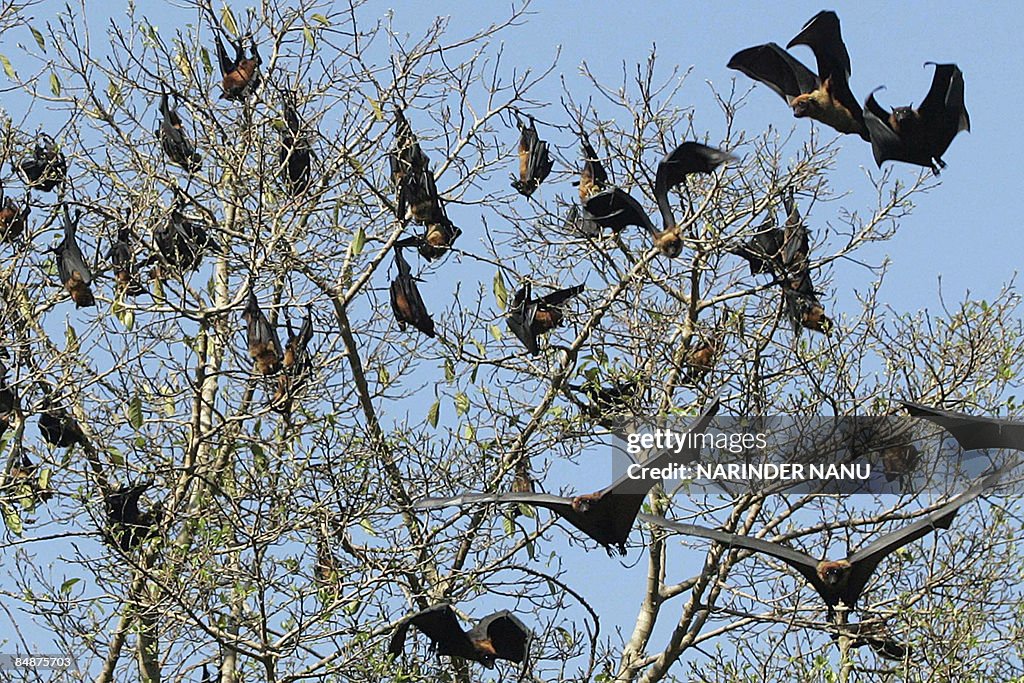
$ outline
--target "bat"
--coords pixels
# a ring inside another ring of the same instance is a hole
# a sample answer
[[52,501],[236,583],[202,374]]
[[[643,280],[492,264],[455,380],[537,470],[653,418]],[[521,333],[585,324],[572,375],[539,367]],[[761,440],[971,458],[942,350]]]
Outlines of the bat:
[[538,337],[552,330],[562,323],[563,316],[560,305],[583,291],[583,284],[555,291],[537,299],[533,299],[531,285],[527,282],[515,293],[507,318],[508,327],[523,344],[532,355],[539,355]]
[[27,219],[31,209],[29,202],[29,196],[26,191],[21,208],[16,204],[13,198],[6,196],[3,184],[0,180],[0,241],[13,242],[22,235],[27,226]]
[[995,418],[975,416],[940,409],[906,401],[900,402],[912,416],[926,419],[940,426],[951,434],[964,451],[994,448],[1003,448],[1024,451],[1024,422]]
[[580,202],[584,203],[592,196],[606,189],[609,183],[609,177],[597,154],[585,133],[581,132],[580,136],[584,162],[580,172],[580,178],[577,182]]
[[402,174],[398,193],[397,216],[400,220],[408,220],[423,225],[427,225],[447,221],[447,217],[436,187],[436,182],[433,172],[427,166],[421,168],[410,169],[407,173]]
[[774,273],[781,262],[781,254],[785,240],[784,231],[774,225],[774,221],[770,219],[761,225],[748,242],[729,248],[728,252],[741,257],[748,262],[751,276]]
[[414,626],[428,637],[431,642],[431,648],[438,654],[476,662],[491,670],[495,667],[495,660],[501,659],[521,664],[526,663],[532,634],[520,620],[507,609],[490,614],[479,621],[468,631],[463,629],[450,603],[440,603],[404,618],[399,622],[389,642],[388,652],[396,656],[403,652],[409,627]]
[[272,404],[272,409],[287,416],[291,411],[292,397],[302,388],[311,369],[308,346],[313,337],[312,314],[311,304],[298,331],[294,333],[288,320],[289,337],[285,345],[282,361],[284,371],[279,378],[276,392]]
[[669,202],[668,195],[671,189],[686,182],[686,176],[695,173],[710,174],[723,163],[736,160],[735,156],[721,150],[695,142],[684,142],[667,155],[658,165],[654,189],[654,193],[662,219],[663,231],[652,231],[654,243],[661,253],[673,259],[681,253],[683,241]]
[[894,661],[905,661],[909,659],[911,650],[907,644],[895,641],[887,628],[883,624],[873,621],[864,621],[852,624],[847,624],[842,627],[842,633],[834,633],[831,638],[837,642],[843,634],[851,639],[851,648],[857,648],[868,646],[880,657]]
[[81,215],[78,211],[73,222],[68,209],[64,204],[64,239],[52,250],[55,255],[57,270],[62,282],[78,308],[94,306],[95,300],[90,287],[92,280],[92,273],[85,261],[76,239],[76,234]]
[[200,683],[214,683],[211,675],[206,664],[204,662],[202,672],[202,677]]
[[794,331],[798,332],[803,328],[829,335],[833,323],[826,315],[825,309],[818,298],[812,284],[809,271],[805,270],[797,276],[786,276],[782,282],[783,299],[786,312],[793,326]]
[[390,300],[392,309],[400,329],[404,331],[407,324],[411,325],[427,336],[433,338],[435,334],[434,323],[422,300],[417,284],[418,279],[412,276],[410,266],[404,258],[400,247],[395,247],[395,264],[398,272],[395,278],[390,282]]
[[[415,502],[413,508],[422,510],[491,503],[520,503],[548,509],[605,548],[610,555],[616,552],[623,556],[626,552],[625,543],[649,491],[660,479],[652,477],[634,478],[627,472],[615,480],[611,485],[594,493],[579,495],[572,498],[540,493],[469,493],[449,498],[425,498]],[[699,447],[686,449],[678,453],[667,450],[650,457],[641,464],[644,470],[659,470],[672,463],[693,462],[699,455]],[[717,398],[707,404],[689,427],[688,434],[699,434],[705,432],[720,405]]]
[[202,223],[190,219],[184,214],[185,196],[176,190],[168,221],[154,230],[154,241],[163,260],[166,264],[183,271],[198,270],[207,249],[220,252],[220,247],[210,236]]
[[143,493],[153,485],[152,479],[137,484],[124,486],[107,492],[104,497],[108,525],[104,537],[109,543],[125,552],[129,552],[143,541],[156,535],[157,527],[162,519],[162,509],[158,504],[154,504],[145,512],[139,511],[139,500]]
[[116,240],[107,251],[106,258],[114,268],[115,281],[120,292],[127,296],[137,296],[147,292],[138,279],[137,270],[131,245],[132,233],[130,227],[123,227],[118,230]]
[[87,445],[87,439],[77,421],[62,408],[53,406],[49,397],[44,397],[38,423],[40,432],[44,440],[51,445],[66,449],[76,444]]
[[284,121],[284,127],[280,129],[281,135],[281,145],[278,153],[282,179],[292,196],[298,196],[306,192],[312,184],[311,166],[312,162],[312,150],[302,134],[301,123],[295,107],[295,97],[293,93],[281,90],[280,94]]
[[451,223],[441,206],[437,220],[426,225],[425,229],[422,235],[415,236],[396,241],[394,245],[396,248],[415,247],[421,256],[426,259],[432,261],[444,256],[453,245],[454,241],[461,235],[462,230]]
[[233,59],[229,57],[219,35],[215,35],[217,53],[222,77],[222,90],[221,99],[232,101],[243,101],[258,87],[260,82],[259,67],[262,63],[255,41],[250,38],[250,57],[245,58],[242,40],[234,41],[229,39],[235,49],[235,55]]
[[563,228],[566,232],[581,234],[587,237],[596,238],[600,236],[601,232],[601,226],[596,223],[593,216],[576,204],[571,204],[567,212],[565,220],[563,224]]
[[780,264],[781,268],[792,273],[802,273],[808,270],[808,259],[810,250],[808,230],[803,220],[795,201],[793,188],[789,187],[783,197],[783,203],[788,217],[783,229],[783,245],[780,255],[781,260]]
[[952,498],[939,508],[918,520],[896,531],[885,534],[842,560],[818,560],[807,554],[784,545],[753,537],[734,534],[719,530],[669,521],[662,517],[644,514],[638,516],[641,521],[686,535],[714,540],[729,548],[743,548],[775,557],[795,569],[818,593],[828,606],[830,615],[834,612],[834,608],[841,603],[848,609],[853,609],[879,564],[883,559],[901,548],[926,536],[933,530],[948,529],[960,508],[984,494],[996,485],[1007,468],[1002,468],[978,479],[966,490]]
[[842,39],[839,19],[833,11],[821,11],[812,18],[786,46],[805,45],[811,48],[816,60],[818,73],[814,73],[780,46],[773,42],[743,50],[733,55],[727,65],[766,85],[786,100],[797,118],[811,118],[831,127],[841,133],[860,135],[864,140],[869,140],[862,109],[850,89],[848,81],[851,71],[850,58]]
[[247,339],[248,351],[255,364],[255,368],[258,373],[265,376],[274,374],[281,370],[281,364],[283,353],[277,333],[261,309],[254,293],[250,288],[247,304],[243,311],[243,317],[247,324]]
[[533,117],[529,116],[529,126],[524,125],[521,119],[517,114],[517,126],[520,131],[520,137],[518,145],[519,171],[519,179],[512,182],[512,187],[525,197],[530,197],[552,170],[553,162],[550,157],[547,143],[539,138]]
[[593,381],[589,380],[582,385],[568,384],[567,388],[584,394],[589,401],[588,412],[591,417],[599,420],[629,410],[630,406],[639,396],[641,388],[640,382],[636,380],[623,380],[615,381],[609,385],[603,386]]
[[970,131],[970,119],[964,103],[964,81],[962,73],[956,64],[941,64],[926,62],[936,68],[929,91],[919,107],[901,106],[887,111],[879,105],[872,92],[866,101],[864,118],[870,137],[874,159],[879,167],[886,160],[900,161],[929,168],[937,175],[947,165],[941,158],[959,131]]
[[66,159],[51,136],[41,132],[37,134],[31,158],[24,159],[12,165],[14,170],[19,173],[24,181],[29,187],[43,191],[51,191],[64,182],[67,171]]
[[338,561],[331,550],[327,541],[322,537],[317,540],[317,555],[313,570],[314,579],[319,583],[327,586],[331,586],[337,583],[339,576]]
[[691,345],[684,357],[685,371],[681,383],[688,385],[695,385],[709,372],[713,369],[721,349],[721,339],[717,333],[707,338],[700,337]]
[[181,167],[190,173],[198,171],[201,167],[201,158],[186,135],[182,125],[182,120],[175,110],[170,107],[168,95],[166,91],[162,89],[160,104],[161,121],[158,132],[158,136],[164,153],[171,162]]
[[[428,168],[429,161],[419,144],[417,138],[400,108],[395,110],[395,143],[389,155],[392,181],[396,192],[400,192],[404,177],[410,174],[420,173]],[[404,217],[399,215],[400,220]]]
[[583,204],[584,211],[596,225],[602,228],[609,228],[615,233],[619,233],[626,227],[631,225],[643,228],[652,234],[659,233],[638,201],[625,191],[617,187],[611,187],[592,196]]

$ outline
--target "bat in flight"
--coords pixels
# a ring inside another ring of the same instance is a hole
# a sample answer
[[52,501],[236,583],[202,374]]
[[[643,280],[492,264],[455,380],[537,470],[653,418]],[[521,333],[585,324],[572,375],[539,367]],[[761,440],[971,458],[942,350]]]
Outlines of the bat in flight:
[[397,274],[390,284],[390,302],[395,317],[399,324],[400,329],[404,330],[407,323],[427,336],[433,338],[435,334],[434,323],[421,297],[417,284],[417,278],[413,277],[410,266],[403,256],[401,248],[395,247],[395,263],[397,270]]
[[902,400],[903,405],[912,416],[924,418],[937,424],[950,433],[964,450],[970,450],[994,448],[1003,448],[1024,451],[1024,422],[977,416],[934,408]]
[[[606,549],[609,554],[626,555],[625,543],[649,491],[660,479],[652,477],[634,478],[627,471],[609,486],[594,493],[568,497],[539,493],[470,493],[450,498],[426,498],[415,502],[414,508],[423,510],[457,506],[497,503],[514,503],[532,505],[550,510]],[[644,469],[660,469],[672,463],[691,462],[698,457],[698,448],[690,448],[680,452],[664,451],[640,463]],[[707,404],[689,427],[687,434],[699,434],[705,432],[720,406],[717,398]]]
[[440,603],[404,618],[399,622],[389,642],[388,652],[396,656],[402,653],[409,628],[414,626],[430,639],[432,649],[438,654],[477,662],[489,669],[494,669],[496,659],[508,660],[526,666],[532,634],[520,620],[508,610],[496,612],[480,620],[468,631],[464,630],[449,603]]
[[296,109],[295,94],[289,91],[281,90],[280,95],[284,125],[280,128],[281,142],[278,154],[281,177],[292,196],[299,196],[308,190],[312,183],[312,150],[303,134],[300,118]]
[[746,49],[734,54],[727,66],[740,71],[751,78],[766,85],[786,100],[797,118],[809,117],[833,128],[842,133],[860,135],[864,140],[869,140],[862,109],[850,89],[848,80],[851,72],[850,58],[842,38],[838,16],[833,11],[821,11],[812,18],[786,46],[806,45],[813,51],[817,64],[818,74],[814,73],[789,53],[774,42]]
[[18,172],[29,187],[43,191],[51,191],[64,182],[67,171],[66,159],[51,136],[40,131],[37,135],[31,158],[24,159],[13,164],[13,169]]
[[262,63],[255,41],[250,38],[250,57],[245,57],[243,44],[241,40],[231,42],[235,50],[234,58],[229,57],[220,36],[216,34],[215,38],[218,60],[222,77],[222,90],[221,99],[232,101],[244,101],[258,86],[260,82],[259,67]]
[[169,160],[189,172],[197,172],[201,167],[201,157],[197,152],[185,133],[181,119],[176,110],[170,107],[168,93],[162,89],[160,104],[161,122],[159,127],[158,134],[162,149]]
[[55,254],[57,270],[63,284],[78,308],[94,306],[95,300],[90,285],[92,281],[92,273],[86,262],[76,239],[77,230],[81,215],[77,210],[75,220],[71,219],[66,203],[63,208],[64,216],[64,239],[52,250]]
[[711,174],[721,165],[727,162],[736,160],[735,156],[719,149],[695,142],[684,142],[678,146],[659,163],[656,174],[654,193],[662,220],[663,231],[653,233],[655,246],[666,256],[673,258],[681,253],[683,243],[681,234],[670,205],[668,195],[671,189],[680,185],[685,185],[687,176],[694,173]]
[[523,196],[530,197],[552,170],[553,162],[549,154],[548,144],[539,138],[533,116],[529,117],[529,126],[524,125],[521,119],[517,114],[517,125],[520,131],[520,137],[518,145],[519,173],[519,179],[514,179],[511,185]]
[[564,302],[582,292],[584,288],[583,284],[555,291],[537,299],[533,299],[531,285],[527,282],[514,295],[507,319],[507,325],[532,355],[539,355],[538,337],[552,330],[562,323],[563,313],[560,307]]
[[23,204],[20,208],[12,197],[6,196],[3,184],[0,180],[0,241],[13,242],[21,236],[27,226],[27,219],[31,209],[29,202],[29,195],[27,191],[24,197]]
[[152,479],[137,484],[124,486],[108,492],[104,495],[108,526],[106,534],[107,541],[127,553],[143,541],[153,536],[162,517],[162,509],[157,503],[144,513],[139,509],[139,500],[143,493],[153,485]]
[[711,173],[721,164],[736,159],[732,154],[695,142],[684,142],[667,155],[659,164],[656,175],[654,193],[662,220],[662,229],[658,230],[637,200],[620,188],[613,187],[592,195],[584,203],[585,210],[599,226],[610,228],[617,233],[629,225],[635,225],[646,230],[652,235],[655,247],[664,255],[673,258],[681,253],[683,240],[670,205],[668,195],[671,189],[685,182],[686,176],[693,173]]
[[970,119],[964,103],[964,81],[962,73],[956,64],[940,64],[929,62],[935,69],[930,89],[919,107],[903,106],[887,111],[875,100],[874,93],[870,94],[865,104],[864,118],[870,137],[874,158],[878,167],[886,160],[901,161],[929,168],[937,175],[947,165],[941,158],[959,131],[970,131]]
[[247,324],[247,344],[250,357],[254,360],[256,371],[262,375],[272,375],[280,370],[283,353],[277,333],[260,307],[254,292],[250,289],[246,306],[243,311],[243,317]]
[[641,521],[686,535],[710,539],[732,548],[742,548],[770,555],[791,566],[804,577],[828,605],[830,616],[839,603],[852,610],[878,566],[884,558],[901,548],[924,537],[935,529],[948,529],[960,508],[982,495],[996,485],[1007,467],[976,480],[968,489],[952,498],[942,506],[917,521],[898,530],[884,535],[842,560],[820,560],[788,546],[753,537],[734,534],[715,529],[674,522],[661,517],[645,514],[638,515]]

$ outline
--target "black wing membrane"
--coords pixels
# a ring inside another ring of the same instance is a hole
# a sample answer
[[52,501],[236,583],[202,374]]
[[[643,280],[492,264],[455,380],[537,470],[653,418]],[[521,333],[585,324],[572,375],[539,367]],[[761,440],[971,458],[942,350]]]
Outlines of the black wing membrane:
[[672,521],[663,517],[642,513],[637,516],[640,521],[685,535],[704,538],[718,542],[728,548],[741,548],[773,556],[794,568],[820,592],[822,583],[817,575],[818,560],[805,553],[796,550],[784,545],[749,536],[735,534],[715,529]]
[[970,131],[970,121],[964,100],[964,83],[963,74],[956,64],[933,64],[935,71],[929,91],[918,110],[922,123],[930,133],[929,140],[934,157],[939,158],[945,153],[956,134],[962,131]]
[[728,67],[739,71],[751,78],[766,85],[790,103],[799,95],[812,92],[820,86],[819,78],[802,63],[774,42],[745,49],[735,54],[728,63]]
[[476,653],[471,641],[462,627],[449,603],[441,603],[404,618],[397,627],[389,643],[388,652],[398,656],[403,650],[409,626],[414,626],[426,635],[431,641],[439,654],[471,659],[475,659]]
[[537,302],[553,306],[558,305],[579,294],[584,290],[585,286],[584,284],[574,286],[558,290],[545,295],[537,300]]
[[854,603],[882,559],[904,546],[922,538],[937,529],[949,529],[953,520],[960,508],[982,495],[995,486],[1010,467],[1003,467],[977,480],[966,490],[950,499],[947,503],[921,519],[894,532],[885,535],[850,555],[847,560],[852,565],[850,574],[844,591],[850,598],[850,604]]
[[903,405],[912,416],[924,418],[937,424],[950,433],[964,450],[971,450],[991,448],[1007,448],[1024,452],[1024,423],[1016,421],[976,416],[934,408],[902,400]]
[[617,232],[631,225],[643,228],[654,234],[658,232],[648,215],[636,199],[620,188],[616,187],[595,194],[585,202],[584,209],[591,216],[593,221],[602,227],[607,227]]
[[845,82],[851,74],[851,63],[849,55],[841,36],[840,22],[835,12],[824,10],[812,17],[786,47],[790,48],[796,45],[805,45],[811,48],[817,61],[818,75],[822,81],[830,77],[838,76]]
[[532,634],[522,621],[517,618],[513,613],[507,610],[503,610],[492,614],[480,620],[470,633],[471,638],[478,634],[485,636],[490,642],[495,651],[495,658],[508,660],[517,663],[523,663],[527,661],[530,642],[532,638]]

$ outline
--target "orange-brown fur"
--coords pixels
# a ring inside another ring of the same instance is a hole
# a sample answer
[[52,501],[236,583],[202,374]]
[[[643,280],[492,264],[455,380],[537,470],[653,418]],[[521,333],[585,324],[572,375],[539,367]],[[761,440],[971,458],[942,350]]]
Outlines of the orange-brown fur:
[[809,117],[830,126],[840,132],[860,134],[864,125],[856,118],[854,114],[836,100],[831,93],[832,84],[830,77],[816,90],[810,93],[804,93],[794,98],[791,103],[795,116],[799,118]]
[[90,288],[82,279],[81,275],[78,271],[74,271],[65,285],[77,307],[89,307],[95,305],[95,300]]
[[657,234],[654,238],[654,244],[662,254],[672,258],[677,257],[681,252],[683,244],[682,240],[677,229],[674,227]]
[[280,360],[272,343],[268,342],[264,342],[250,346],[249,352],[255,363],[256,370],[261,374],[266,375],[274,374],[280,370]]
[[558,309],[543,307],[539,307],[535,314],[532,327],[534,332],[538,335],[551,330],[561,324],[564,315]]
[[832,561],[824,560],[819,562],[816,569],[819,579],[824,583],[831,586],[840,585],[844,585],[848,577],[849,572],[851,568],[851,564],[847,560]]

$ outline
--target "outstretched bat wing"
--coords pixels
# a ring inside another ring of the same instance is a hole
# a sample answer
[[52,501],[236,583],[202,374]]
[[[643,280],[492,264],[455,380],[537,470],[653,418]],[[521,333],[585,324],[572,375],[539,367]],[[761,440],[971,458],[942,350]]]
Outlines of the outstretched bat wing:
[[1007,448],[1024,452],[1024,423],[1002,419],[974,416],[930,407],[906,401],[901,402],[912,416],[924,418],[937,424],[950,433],[964,450],[971,450],[991,448]]
[[847,559],[851,566],[850,572],[843,592],[844,603],[851,606],[855,604],[871,576],[882,559],[904,546],[922,538],[935,529],[948,529],[957,513],[961,507],[974,500],[996,485],[1002,476],[1011,467],[1004,467],[976,480],[966,491],[955,496],[942,506],[919,520],[894,532],[885,535],[850,555]]
[[650,218],[636,199],[622,189],[616,187],[603,191],[592,196],[584,205],[585,211],[590,214],[595,222],[602,227],[609,227],[616,231],[621,230],[627,226],[634,225],[645,229],[654,234],[658,233]]
[[734,534],[719,530],[671,521],[661,517],[642,513],[637,517],[640,521],[686,535],[710,539],[716,541],[729,548],[741,548],[773,556],[794,568],[820,592],[825,589],[816,572],[819,561],[804,553],[780,544],[749,536]]
[[805,45],[811,48],[817,60],[819,78],[823,81],[829,78],[838,76],[845,82],[851,74],[851,63],[847,49],[842,39],[839,18],[833,11],[824,10],[812,17],[801,30],[785,47],[789,48],[799,45]]
[[929,91],[918,110],[922,125],[928,130],[932,155],[937,158],[942,156],[958,132],[970,129],[970,119],[964,103],[964,81],[962,73],[956,64],[934,64],[935,71]]
[[400,654],[403,650],[407,633],[410,626],[415,626],[429,638],[435,645],[439,654],[474,659],[476,654],[471,641],[459,623],[449,603],[441,603],[404,618],[397,627],[389,643],[388,652],[394,655]]
[[873,155],[876,165],[880,167],[883,162],[888,160],[899,161],[905,161],[910,155],[904,142],[889,125],[888,120],[890,115],[876,101],[872,93],[866,101],[864,107],[863,119],[871,143]]
[[790,103],[799,95],[812,92],[818,88],[820,83],[816,75],[776,43],[769,43],[742,50],[733,55],[727,66],[743,73],[749,77],[766,85]]

